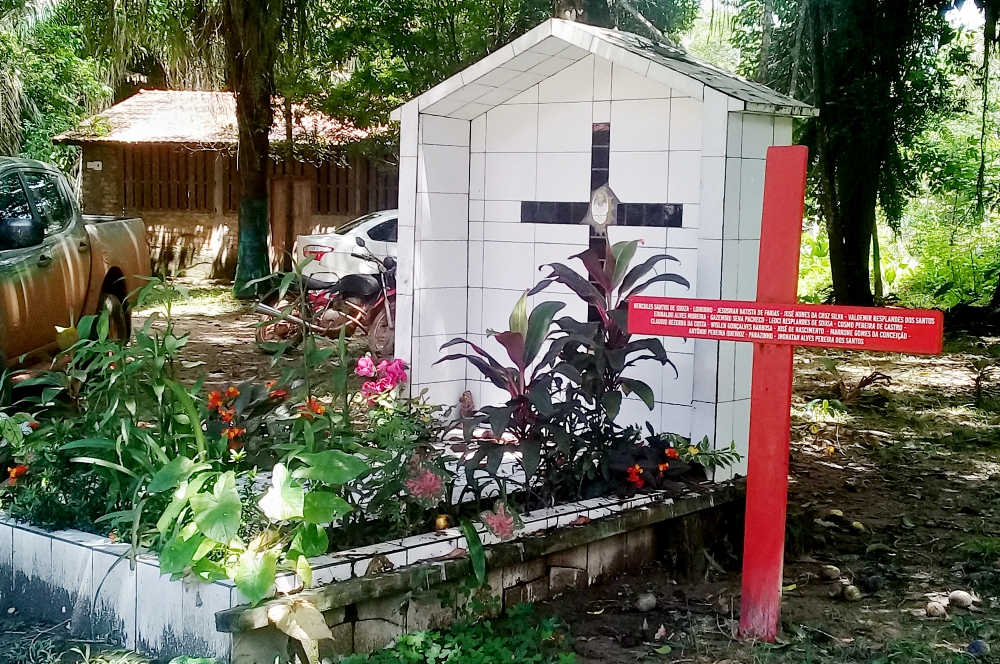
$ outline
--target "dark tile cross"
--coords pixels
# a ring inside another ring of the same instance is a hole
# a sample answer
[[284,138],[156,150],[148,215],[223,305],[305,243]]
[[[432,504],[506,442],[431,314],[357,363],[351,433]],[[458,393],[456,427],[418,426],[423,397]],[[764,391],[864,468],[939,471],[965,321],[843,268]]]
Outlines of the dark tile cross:
[[[679,204],[659,203],[619,203],[617,211],[617,225],[631,226],[680,227],[682,223],[683,206]],[[587,223],[586,219],[590,202],[567,202],[521,201],[521,223],[578,224]],[[610,123],[595,123],[592,132],[591,176],[590,191],[595,191],[609,183],[610,134]]]

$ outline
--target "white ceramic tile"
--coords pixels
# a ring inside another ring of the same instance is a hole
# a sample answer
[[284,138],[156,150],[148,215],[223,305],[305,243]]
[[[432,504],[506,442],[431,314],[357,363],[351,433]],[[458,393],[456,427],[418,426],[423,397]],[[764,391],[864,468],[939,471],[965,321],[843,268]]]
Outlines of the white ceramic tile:
[[684,204],[699,204],[700,198],[701,153],[692,151],[670,151],[669,156],[668,202]]
[[[485,331],[491,329],[497,332],[509,330],[509,317],[511,312],[523,293],[515,290],[504,290],[485,288],[483,292],[483,327]],[[496,340],[484,340],[483,348],[493,345],[494,348],[500,349],[501,357],[506,357]]]
[[[497,105],[505,102],[518,95],[519,91],[505,88],[497,88],[492,91],[484,95],[477,100],[476,104],[483,104],[491,108]],[[476,115],[476,117],[482,117],[482,113]]]
[[689,97],[676,97],[671,100],[670,133],[670,150],[691,150],[700,151],[702,147],[702,137],[703,103]]
[[738,295],[739,240],[722,240],[722,266],[721,299],[737,299]]
[[611,123],[611,101],[597,101],[594,102],[592,111],[594,123]]
[[[610,164],[609,185],[621,202],[630,203],[668,203],[667,191],[668,152],[612,152],[610,156]],[[612,142],[614,139],[614,131],[612,131]]]
[[520,92],[528,91],[533,88],[535,89],[535,94],[537,97],[537,85],[547,77],[531,72],[525,72],[520,74],[503,87]]
[[721,402],[733,400],[734,396],[735,368],[735,346],[736,342],[730,341],[719,341],[718,366],[718,400]]
[[486,155],[483,153],[470,153],[470,170],[469,199],[485,199],[485,175]]
[[6,610],[12,606],[13,577],[13,527],[5,522],[0,522],[0,610]]
[[480,84],[496,88],[500,87],[509,82],[519,74],[519,71],[505,67],[500,67],[480,77],[476,82]]
[[401,110],[400,125],[400,157],[416,157],[419,138],[418,120],[419,116],[418,103],[414,100],[404,105]]
[[[662,406],[655,402],[652,411],[639,399],[631,395],[623,399],[619,413],[614,422],[620,426],[634,425],[640,428],[643,434],[648,434],[645,424],[649,422],[656,431],[662,418]],[[592,513],[590,519],[595,519]]]
[[[641,246],[650,249],[663,249],[667,243],[668,228],[654,227],[618,226],[614,226],[607,229],[609,241],[613,244],[624,241],[631,241],[638,240]],[[638,260],[634,260],[635,264],[638,264]]]
[[722,238],[728,240],[737,239],[739,235],[741,169],[743,160],[726,158],[725,195],[723,211],[723,219]]
[[733,442],[735,443],[737,452],[741,454],[742,458],[740,462],[730,469],[730,472],[735,475],[746,475],[749,441],[750,400],[743,400],[735,402],[733,412]]
[[487,244],[484,257],[484,271],[483,282],[484,288],[502,288],[520,291],[531,288],[534,284],[534,272],[535,266],[533,244],[506,242],[494,242]]
[[537,148],[538,116],[538,108],[532,105],[514,104],[504,104],[493,109],[486,114],[486,152],[534,152]]
[[530,69],[528,73],[538,74],[547,78],[539,83],[540,86],[556,74],[577,63],[577,61],[573,59],[557,57],[549,57],[544,60]]
[[710,441],[716,441],[716,426],[717,404],[714,402],[702,402],[698,401],[693,403],[693,413],[691,431],[691,440],[693,444],[698,444],[707,436]]
[[535,224],[535,241],[553,244],[563,244],[574,248],[567,255],[577,254],[588,246],[588,226],[579,225],[567,226],[560,224]]
[[535,52],[547,55],[556,55],[566,50],[568,45],[564,40],[557,37],[549,36],[530,49]]
[[412,294],[414,283],[416,262],[415,258],[418,248],[415,243],[415,228],[411,226],[405,226],[399,225],[397,237],[398,255],[397,278],[397,289],[400,294]]
[[[539,102],[543,104],[548,102],[593,101],[594,91],[594,59],[592,55],[578,61],[539,83]],[[538,66],[531,71],[540,71]]]
[[588,200],[590,195],[590,156],[589,151],[585,153],[577,152],[555,152],[551,153],[539,152],[537,156],[536,194],[537,200],[548,201],[582,202]]
[[480,334],[486,332],[482,323],[483,305],[483,290],[480,288],[469,288],[468,292],[467,321],[466,326],[469,333],[473,333]]
[[[539,243],[535,244],[533,277],[536,283],[550,274],[549,268],[539,269],[544,265],[555,263],[561,263],[583,275],[585,271],[580,260],[569,258],[582,252],[587,247],[577,245]],[[568,293],[572,292],[567,287],[557,283],[553,283],[544,292],[547,296],[551,293]],[[544,231],[546,224],[538,225],[538,232]]]
[[477,152],[484,152],[486,148],[486,133],[487,115],[483,115],[471,121],[470,132],[470,151],[474,153]]
[[[466,388],[466,382],[461,380],[431,383],[421,386],[427,389],[426,398],[431,403],[439,404],[451,407],[457,407],[460,399]],[[407,552],[403,551],[396,554],[389,555],[388,558],[398,566],[402,566]]]
[[451,99],[467,102],[473,102],[477,100],[485,94],[491,91],[493,87],[482,85],[476,82],[467,83],[457,90],[447,96]]
[[728,117],[728,123],[726,156],[730,158],[738,158],[742,156],[743,122],[743,115],[738,113],[730,113]]
[[232,638],[230,634],[218,632],[215,628],[215,613],[231,608],[231,589],[222,585],[195,582],[191,583],[187,582],[177,583],[183,587],[182,611],[183,617],[182,627],[183,637],[183,646],[186,652],[194,652],[204,656],[212,656],[225,659],[229,657]]
[[461,120],[429,115],[425,115],[420,118],[420,134],[422,143],[427,144],[468,147],[470,143],[470,127],[468,122]]
[[437,115],[446,117],[464,107],[468,102],[448,97],[445,97],[426,106],[421,100],[421,115]]
[[665,250],[657,250],[657,253],[664,253],[677,259],[677,261],[669,260],[658,264],[655,270],[657,274],[670,273],[676,274],[687,280],[689,286],[669,281],[663,284],[664,297],[693,297],[697,292],[697,278],[699,258],[697,249],[685,248],[672,248]]
[[52,551],[49,602],[60,604],[58,608],[64,617],[71,620],[71,627],[79,633],[89,626],[93,594],[92,579],[93,550],[79,543],[73,543],[52,537],[51,546]]
[[341,563],[316,569],[313,572],[313,587],[329,584],[336,581],[341,581],[350,579],[353,571],[351,563]]
[[740,189],[739,224],[739,239],[760,239],[760,235],[763,201],[765,161],[754,159],[743,159],[741,165]]
[[401,157],[399,167],[399,193],[398,198],[399,226],[413,226],[415,222],[415,209],[417,178],[417,157]]
[[[667,229],[666,245],[668,249],[673,248],[697,248],[699,240],[699,228],[696,226],[690,228],[686,227],[678,228],[671,228]],[[684,217],[687,218],[690,210],[699,206],[684,206]]]
[[458,336],[466,333],[466,320],[467,288],[457,288],[423,289],[416,292],[415,299],[417,308],[418,332],[419,336],[442,335]]
[[647,78],[615,62],[613,67],[612,82],[612,100],[641,99],[666,99],[670,97],[670,88]]
[[612,86],[612,72],[613,66],[611,62],[604,58],[600,57],[594,57],[594,101],[608,101],[611,99]]
[[536,155],[534,151],[522,153],[499,153],[491,152],[487,153],[486,172],[486,201],[495,200],[520,201],[535,200],[536,162]]
[[693,406],[678,405],[670,404],[663,404],[661,407],[661,424],[659,430],[660,432],[677,434],[689,438],[691,435],[694,411]]
[[759,250],[759,240],[739,240],[739,257],[737,295],[737,299],[744,300],[755,300],[757,293]]
[[480,199],[470,199],[469,204],[470,237],[470,239],[481,239],[481,227],[480,230],[480,237],[476,238],[473,235],[471,224],[473,222],[483,222],[485,218],[485,202]]
[[696,232],[700,225],[700,205],[696,204],[688,204],[683,206],[682,211],[682,228]]
[[570,103],[543,103],[538,106],[538,152],[575,152],[586,153],[588,165],[592,144],[593,106],[592,102],[574,102]]
[[784,117],[774,117],[774,140],[773,145],[780,146],[787,146],[793,144],[793,122],[792,118]]
[[[656,360],[643,360],[625,369],[622,376],[646,383],[652,391],[656,401],[663,402],[667,401],[665,391],[668,384],[671,390],[674,386],[674,375],[668,364],[666,367]],[[669,384],[665,380],[665,367],[669,376]],[[637,340],[644,337],[637,335],[632,338]],[[672,402],[679,403],[677,400]]]
[[718,366],[719,354],[718,341],[703,339],[693,339],[695,364],[693,370],[694,376],[692,398],[697,401],[713,402],[717,400],[718,394]]
[[713,444],[716,449],[723,448],[728,448],[733,439],[734,404],[732,401],[721,401],[717,404],[716,421],[716,435]]
[[703,112],[702,152],[705,156],[722,157],[726,155],[726,138],[728,127],[728,101],[724,94],[706,86],[704,93]]
[[[470,221],[469,228],[469,236],[470,242],[475,241],[481,242],[484,238],[484,223],[481,221]],[[477,215],[480,219],[483,217],[482,210],[482,206],[480,205],[480,210]],[[470,256],[475,254],[470,251]],[[470,205],[470,207],[475,207],[474,205]]]
[[424,145],[419,147],[418,168],[418,192],[443,193],[468,193],[469,179],[469,155],[468,148],[447,146]]
[[538,104],[538,85],[534,85],[519,93],[504,104],[508,105]]
[[[484,242],[477,240],[471,240],[468,244],[468,283],[469,287],[482,287],[483,270]],[[481,227],[486,224],[477,224]],[[479,234],[482,235],[482,230]]]
[[611,152],[651,152],[667,150],[670,144],[670,98],[662,99],[642,99],[611,102]]
[[766,151],[773,141],[773,122],[771,116],[750,114],[743,114],[742,149],[741,156],[745,159],[766,159]]
[[657,63],[651,63],[646,73],[649,79],[673,90],[675,95],[679,94],[690,97],[700,101],[703,97],[705,86],[700,82],[680,72]]
[[136,571],[131,569],[128,557],[124,556],[113,547],[100,547],[93,551],[91,586],[94,590],[91,623],[94,634],[110,634],[117,645],[127,649],[134,650],[136,646]]
[[737,343],[735,354],[734,387],[734,400],[750,399],[751,391],[753,356],[753,351],[754,345],[750,343]]
[[723,255],[723,240],[701,239],[698,242],[698,262],[696,296],[700,298],[717,299],[721,297],[721,288],[723,269],[722,259]]
[[468,197],[464,194],[428,194],[421,197],[418,213],[416,236],[418,241],[433,240],[466,240],[468,236],[468,216],[469,206]]
[[415,288],[434,288],[463,286],[467,285],[467,250],[466,243],[461,241],[422,241],[420,245],[419,263],[415,267]]
[[[479,101],[468,103],[450,114],[451,117],[467,120],[471,120],[481,116],[491,109],[494,105],[483,103]],[[499,95],[502,97],[505,95]]]
[[487,252],[492,243],[499,242],[509,242],[530,243],[534,241],[534,232],[535,224],[525,224],[501,223],[488,221],[484,223],[484,240],[487,244]]
[[395,355],[412,366],[413,360],[413,352],[412,341],[414,337],[413,304],[413,295],[397,293],[396,302],[396,334]]
[[673,368],[669,364],[661,368],[663,376],[663,388],[656,400],[666,403],[685,405],[692,403],[693,391],[695,358],[693,354],[681,353],[670,353],[669,360],[674,364]]
[[420,111],[423,112],[456,91],[463,87],[464,83],[460,73],[450,77],[430,90],[424,93],[417,98],[419,105]]
[[169,659],[186,653],[172,651],[183,644],[183,588],[181,583],[171,582],[169,576],[161,576],[157,565],[140,561],[137,565],[137,598],[155,598],[157,605],[157,611],[137,611],[136,620],[136,647],[141,652],[157,652],[161,658]]
[[462,360],[451,360],[435,365],[443,356],[456,352],[465,352],[449,348],[441,352],[440,347],[454,336],[438,335],[436,336],[420,337],[414,340],[416,347],[416,353],[415,366],[413,367],[414,381],[423,384],[455,380],[464,381],[466,374],[466,362]]
[[516,57],[504,64],[504,68],[523,72],[528,70],[546,60],[548,56],[546,54],[536,51],[534,48],[528,51],[520,53]]
[[[725,197],[726,189],[726,160],[722,157],[703,157],[701,161],[701,183],[699,201],[699,218],[697,226],[699,230],[699,237],[709,239],[722,239]],[[689,226],[685,218],[684,225]]]
[[521,215],[521,200],[487,200],[485,204],[484,217],[484,221],[488,222],[511,223],[520,223]]

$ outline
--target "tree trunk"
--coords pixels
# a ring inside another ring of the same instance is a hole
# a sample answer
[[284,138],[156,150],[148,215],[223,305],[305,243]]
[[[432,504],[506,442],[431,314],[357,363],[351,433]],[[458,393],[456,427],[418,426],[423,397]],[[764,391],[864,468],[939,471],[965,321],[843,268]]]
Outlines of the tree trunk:
[[224,0],[222,27],[226,46],[229,83],[235,92],[238,133],[238,165],[240,186],[238,254],[234,293],[239,298],[251,298],[257,293],[258,285],[249,283],[269,275],[268,238],[269,232],[268,213],[269,134],[273,121],[272,97],[274,90],[274,66],[277,44],[277,16],[271,17],[267,0]]
[[292,106],[290,98],[286,95],[284,102],[285,135],[287,147],[285,159],[286,197],[284,249],[281,262],[282,270],[290,273],[294,268],[294,244],[296,239],[294,193],[294,151],[292,113]]
[[762,37],[759,66],[757,79],[759,83],[766,84],[769,54],[773,25],[773,0],[764,0],[762,23]]
[[872,271],[874,294],[875,302],[881,304],[884,300],[884,287],[881,270],[880,249],[879,239],[877,233],[877,224],[872,233]]

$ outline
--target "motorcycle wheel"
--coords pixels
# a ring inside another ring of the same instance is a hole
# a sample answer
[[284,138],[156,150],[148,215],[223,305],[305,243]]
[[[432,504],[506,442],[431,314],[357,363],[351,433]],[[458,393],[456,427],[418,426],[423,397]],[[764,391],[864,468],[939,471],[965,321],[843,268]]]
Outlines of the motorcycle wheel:
[[376,315],[369,328],[368,333],[368,337],[369,347],[373,355],[378,358],[391,358],[394,352],[395,330],[389,326],[389,319],[385,308],[382,308]]
[[[262,325],[257,326],[255,330],[255,337],[258,347],[266,353],[276,352],[268,346],[271,344],[291,341],[292,347],[297,346],[303,339],[301,328],[296,324],[287,320],[276,320],[269,316],[261,316]],[[284,301],[274,307],[283,310],[288,305]],[[297,315],[297,310],[293,310],[293,315]]]

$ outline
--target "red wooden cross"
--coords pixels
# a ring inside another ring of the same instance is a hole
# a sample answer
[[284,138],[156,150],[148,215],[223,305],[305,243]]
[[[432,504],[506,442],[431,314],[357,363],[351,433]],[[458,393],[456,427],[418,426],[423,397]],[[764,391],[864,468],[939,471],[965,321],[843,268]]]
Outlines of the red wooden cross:
[[741,637],[774,641],[779,624],[786,510],[792,386],[793,349],[795,345],[928,354],[941,353],[943,334],[943,315],[938,311],[796,304],[800,242],[808,152],[804,146],[770,147],[767,154],[756,301],[730,301],[636,296],[630,299],[629,328],[631,333],[750,342],[754,342],[740,629]]

